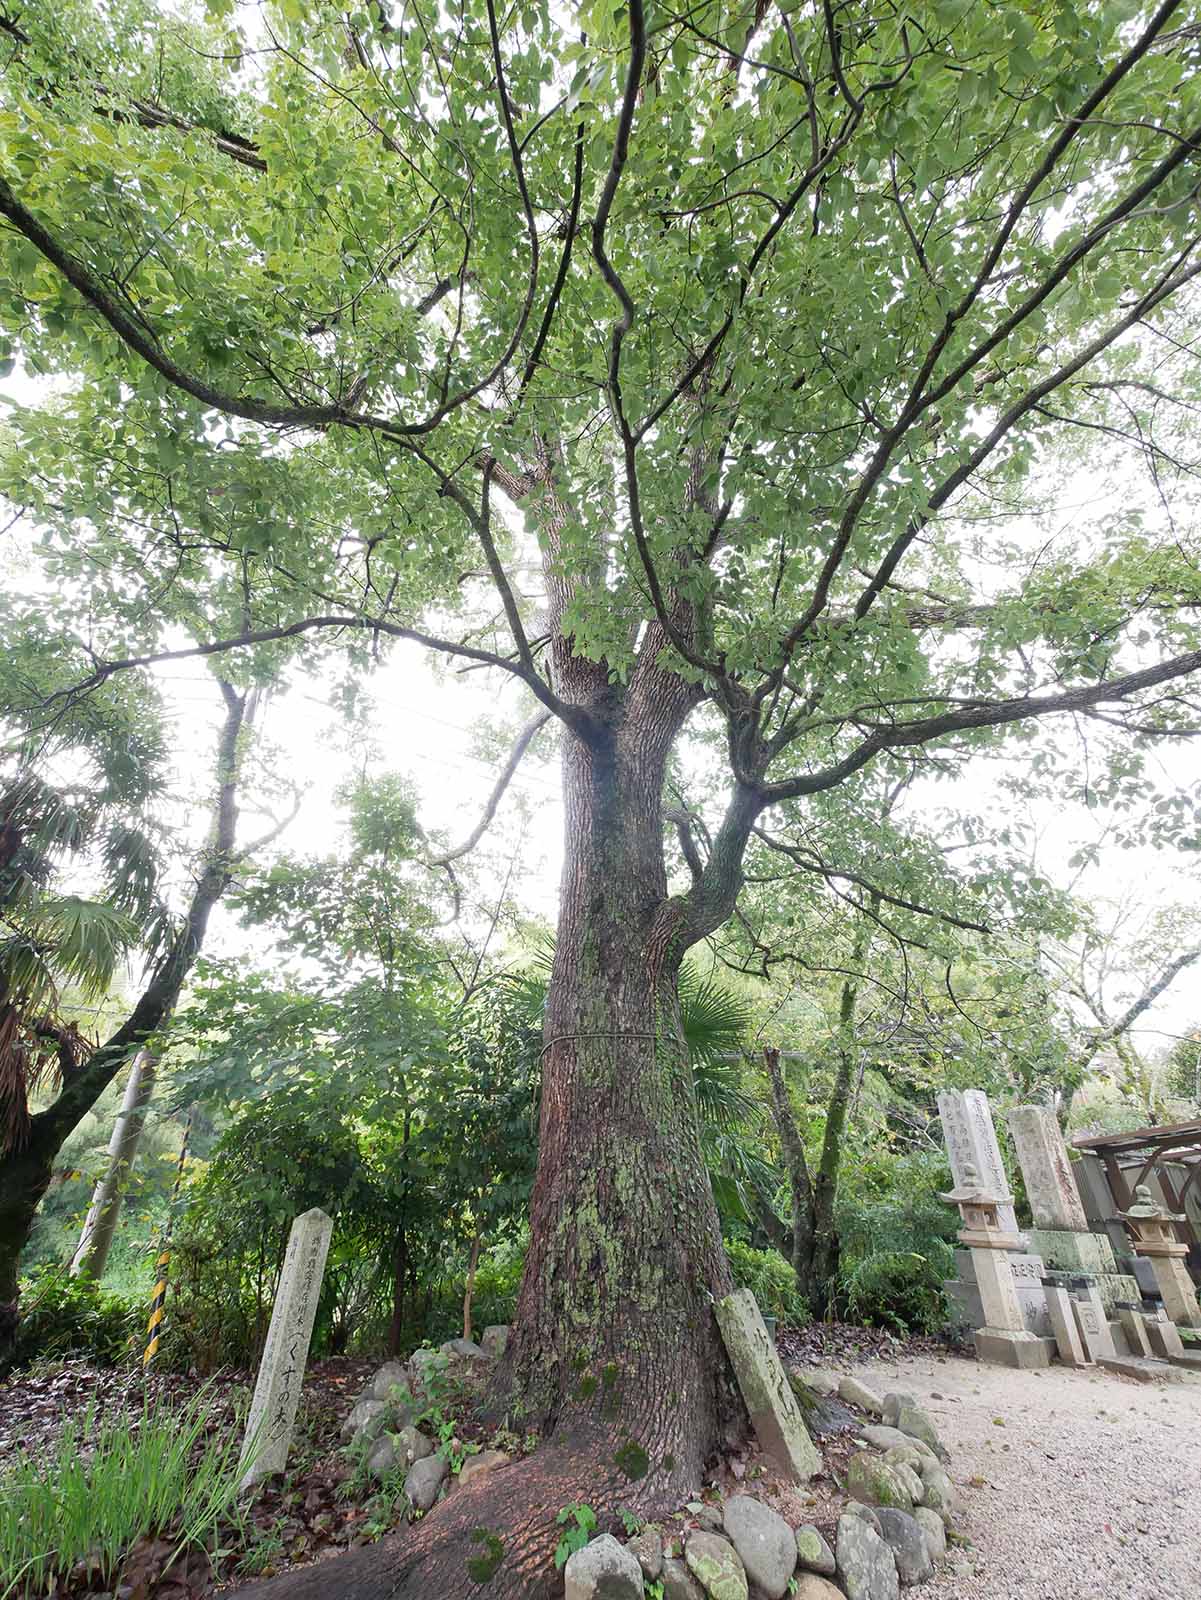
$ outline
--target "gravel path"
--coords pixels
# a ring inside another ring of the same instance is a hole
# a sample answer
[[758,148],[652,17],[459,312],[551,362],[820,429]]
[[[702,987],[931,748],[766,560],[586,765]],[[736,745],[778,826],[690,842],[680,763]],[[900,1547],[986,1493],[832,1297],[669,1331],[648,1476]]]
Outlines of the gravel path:
[[912,1393],[928,1410],[951,1454],[950,1470],[967,1503],[965,1532],[973,1545],[952,1560],[959,1569],[920,1589],[922,1600],[1195,1600],[1201,1593],[1201,1379],[1189,1375],[1184,1383],[1147,1383],[1055,1366],[1041,1373],[1018,1372],[954,1357],[920,1356],[895,1362],[873,1362],[859,1366],[856,1373],[880,1395],[891,1389]]

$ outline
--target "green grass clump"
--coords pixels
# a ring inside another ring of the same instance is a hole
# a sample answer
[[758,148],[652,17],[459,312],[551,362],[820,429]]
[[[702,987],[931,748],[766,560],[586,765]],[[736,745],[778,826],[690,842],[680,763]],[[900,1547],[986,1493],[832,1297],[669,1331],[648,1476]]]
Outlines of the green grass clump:
[[81,1418],[66,1422],[54,1448],[35,1461],[24,1455],[0,1477],[0,1600],[45,1594],[53,1582],[84,1558],[110,1588],[128,1551],[141,1536],[165,1535],[174,1541],[172,1557],[188,1545],[206,1543],[233,1508],[237,1493],[239,1440],[229,1435],[201,1442],[206,1424],[206,1394],[202,1390],[181,1410],[159,1403],[145,1404],[136,1427],[126,1415],[97,1422],[94,1405]]

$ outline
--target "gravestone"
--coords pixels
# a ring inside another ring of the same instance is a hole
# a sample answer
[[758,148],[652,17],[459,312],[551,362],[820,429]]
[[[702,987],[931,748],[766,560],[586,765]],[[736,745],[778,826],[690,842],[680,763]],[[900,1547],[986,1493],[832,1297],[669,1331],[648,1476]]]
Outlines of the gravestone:
[[240,1464],[242,1489],[264,1477],[285,1470],[333,1225],[332,1219],[320,1208],[313,1208],[294,1219],[274,1303],[271,1321],[250,1410]]
[[1119,1273],[1110,1238],[1103,1232],[1092,1232],[1076,1183],[1074,1170],[1053,1108],[1039,1106],[1023,1106],[1010,1109],[1008,1120],[1034,1219],[1034,1227],[1028,1230],[1030,1245],[1055,1272],[1094,1277],[1106,1312],[1111,1315],[1119,1302],[1139,1298],[1140,1288],[1132,1276]]
[[1119,1315],[1120,1326],[1130,1352],[1134,1357],[1149,1357],[1153,1354],[1147,1329],[1140,1313],[1134,1306],[1125,1305],[1120,1308]]
[[1096,1289],[1090,1287],[1084,1298],[1073,1297],[1072,1306],[1084,1348],[1091,1360],[1098,1362],[1112,1360],[1117,1356],[1114,1340]]
[[1174,1360],[1182,1360],[1185,1354],[1183,1344],[1178,1330],[1161,1308],[1153,1313],[1143,1313],[1143,1320],[1152,1355],[1161,1359]]
[[1048,1283],[1045,1287],[1046,1301],[1052,1324],[1059,1358],[1065,1365],[1080,1366],[1091,1364],[1092,1358],[1083,1345],[1070,1294],[1063,1288]]
[[981,1322],[973,1334],[979,1359],[1020,1367],[1047,1366],[1054,1352],[1054,1342],[1026,1330],[1009,1259],[1022,1242],[1019,1236],[1005,1233],[998,1223],[1001,1197],[988,1191],[971,1164],[966,1167],[963,1185],[939,1196],[940,1200],[958,1207],[963,1225],[956,1236],[970,1251],[972,1273],[980,1294]]
[[1131,1238],[1119,1214],[1117,1203],[1111,1192],[1105,1167],[1099,1157],[1086,1151],[1072,1165],[1072,1171],[1091,1230],[1108,1238],[1119,1270],[1125,1273],[1136,1273]]
[[1008,1111],[1008,1122],[1021,1168],[1036,1229],[1088,1233],[1089,1225],[1072,1172],[1070,1161],[1054,1109],[1042,1106],[1017,1106]]
[[[1045,1268],[1041,1257],[1011,1251],[1007,1257],[1024,1326],[1027,1331],[1044,1338],[1053,1337],[1054,1331],[1042,1282]],[[969,1332],[985,1324],[983,1301],[969,1250],[957,1249],[954,1253],[957,1279],[945,1281],[942,1286],[951,1310],[950,1326]]]
[[740,1289],[715,1304],[718,1325],[756,1434],[764,1451],[773,1457],[779,1467],[797,1481],[806,1481],[822,1468],[821,1457],[809,1435],[796,1398],[751,1290]]
[[[944,1091],[938,1095],[938,1106],[956,1189],[964,1185],[966,1172],[973,1168],[982,1184],[999,1198],[998,1218],[1002,1231],[1014,1237],[1017,1245],[1024,1242],[1018,1232],[1016,1218],[987,1095],[981,1090]],[[1008,1256],[1025,1330],[1043,1339],[1054,1336],[1042,1286],[1043,1264],[1038,1257],[1025,1254],[1015,1248]],[[969,1250],[955,1251],[957,1278],[943,1283],[950,1311],[948,1326],[953,1330],[972,1331],[988,1324],[983,1299]]]
[[981,1181],[995,1194],[1006,1197],[1000,1205],[998,1215],[1002,1230],[1010,1235],[1018,1232],[1017,1223],[987,1095],[981,1090],[943,1091],[936,1097],[955,1188],[963,1186],[967,1167],[973,1167]]

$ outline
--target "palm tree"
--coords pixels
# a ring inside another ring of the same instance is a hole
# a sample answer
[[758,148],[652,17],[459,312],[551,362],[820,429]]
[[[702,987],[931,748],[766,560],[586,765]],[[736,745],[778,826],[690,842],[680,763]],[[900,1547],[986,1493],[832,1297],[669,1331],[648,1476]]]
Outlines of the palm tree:
[[[79,803],[26,770],[17,772],[0,790],[0,1151],[18,1150],[29,1136],[31,1096],[51,1078],[67,1079],[84,1063],[90,1048],[78,1025],[64,1015],[64,996],[69,990],[90,1002],[106,993],[118,963],[143,938],[154,913],[156,876],[146,835],[111,816],[105,804]],[[56,893],[51,886],[59,858],[88,850],[102,866],[104,893],[97,899]]]

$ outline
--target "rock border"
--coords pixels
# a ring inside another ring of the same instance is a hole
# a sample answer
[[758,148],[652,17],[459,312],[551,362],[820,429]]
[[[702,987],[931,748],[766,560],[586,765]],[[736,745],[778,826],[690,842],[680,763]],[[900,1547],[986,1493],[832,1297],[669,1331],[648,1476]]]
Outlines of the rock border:
[[[949,1456],[931,1419],[911,1394],[889,1392],[881,1397],[854,1376],[816,1370],[795,1373],[796,1379],[817,1395],[835,1397],[864,1417],[857,1429],[859,1447],[849,1460],[844,1484],[848,1498],[837,1519],[832,1544],[811,1522],[794,1526],[772,1506],[740,1490],[721,1503],[690,1503],[686,1510],[696,1524],[679,1535],[649,1524],[624,1540],[603,1533],[572,1554],[564,1565],[564,1600],[704,1600],[899,1600],[900,1591],[927,1583],[947,1560],[948,1540],[958,1538],[962,1501],[947,1471]],[[490,1363],[504,1350],[508,1329],[487,1328],[480,1345],[461,1339],[414,1351],[407,1362],[388,1361],[379,1368],[354,1403],[342,1428],[343,1440],[360,1443],[368,1471],[378,1479],[403,1468],[410,1517],[423,1515],[461,1480],[507,1465],[510,1457],[496,1449],[467,1456],[456,1476],[446,1450],[420,1429],[444,1373],[473,1362]]]

